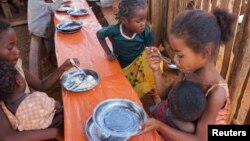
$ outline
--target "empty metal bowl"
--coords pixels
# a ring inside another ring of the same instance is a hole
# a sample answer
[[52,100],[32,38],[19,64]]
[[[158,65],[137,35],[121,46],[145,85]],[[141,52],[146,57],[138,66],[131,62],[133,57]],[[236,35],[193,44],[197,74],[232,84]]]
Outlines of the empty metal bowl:
[[62,5],[55,11],[60,12],[66,12],[70,10],[74,9],[74,7],[70,5],[64,4],[66,5]]
[[129,139],[125,137],[118,137],[112,136],[107,134],[102,131],[94,124],[92,116],[87,120],[87,121],[85,125],[85,133],[89,141],[126,141]]
[[92,79],[85,79],[85,78],[81,71],[77,70],[72,71],[62,75],[60,80],[61,82],[61,84],[66,90],[74,92],[81,92],[89,90],[93,88],[97,85],[98,85],[100,80],[99,75],[95,71],[87,69],[82,69],[85,71],[86,75],[90,75]]
[[83,22],[81,21],[64,21],[56,25],[56,29],[60,32],[67,33],[73,33],[77,31],[82,28],[83,24]]
[[138,133],[140,129],[139,130],[139,126],[145,122],[147,118],[147,116],[143,108],[134,102],[130,100],[126,99],[110,99],[105,101],[104,101],[97,105],[93,113],[93,119],[96,126],[106,133],[113,136],[120,137],[130,137]]
[[67,11],[68,14],[72,16],[83,16],[89,14],[89,11],[86,9],[74,9]]

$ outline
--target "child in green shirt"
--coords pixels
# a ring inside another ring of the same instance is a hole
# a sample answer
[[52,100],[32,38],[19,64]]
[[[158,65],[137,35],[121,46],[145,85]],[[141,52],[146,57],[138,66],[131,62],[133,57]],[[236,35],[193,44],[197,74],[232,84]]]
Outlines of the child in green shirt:
[[[113,60],[117,58],[123,70],[126,77],[134,88],[140,98],[142,98],[145,94],[149,92],[153,89],[154,81],[151,69],[149,67],[145,59],[146,55],[144,51],[145,47],[152,45],[154,41],[153,36],[150,30],[146,25],[147,13],[147,3],[143,0],[122,0],[119,5],[119,9],[117,14],[118,24],[108,26],[101,29],[97,32],[97,36],[104,50],[108,56],[108,60]],[[105,38],[108,36],[112,43],[113,53],[110,49],[107,44]]]

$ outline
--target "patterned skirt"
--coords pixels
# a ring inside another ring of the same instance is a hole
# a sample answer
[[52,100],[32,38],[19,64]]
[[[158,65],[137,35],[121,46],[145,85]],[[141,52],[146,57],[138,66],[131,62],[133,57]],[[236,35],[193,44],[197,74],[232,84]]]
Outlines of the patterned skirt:
[[141,98],[146,94],[151,91],[154,87],[155,83],[153,75],[152,70],[146,60],[147,53],[144,50],[130,65],[122,69],[126,77],[137,93],[138,97]]

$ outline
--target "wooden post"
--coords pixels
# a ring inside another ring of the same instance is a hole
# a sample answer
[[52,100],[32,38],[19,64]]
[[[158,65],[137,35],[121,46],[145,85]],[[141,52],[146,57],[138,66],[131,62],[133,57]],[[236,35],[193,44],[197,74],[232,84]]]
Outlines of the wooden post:
[[151,9],[152,14],[151,12],[152,31],[154,35],[156,40],[155,41],[156,45],[159,45],[161,41],[160,38],[161,40],[161,32],[162,28],[161,30],[162,22],[162,0],[156,0],[158,1],[152,0],[151,3],[151,7],[152,11]]
[[[234,43],[237,32],[238,26],[237,22],[233,25],[232,29],[234,33],[233,37],[230,40],[230,41],[225,44],[225,50],[223,58],[223,62],[221,72],[221,76],[224,78],[226,78],[228,70],[229,70],[229,66],[232,50]],[[237,0],[235,4],[234,5],[235,9],[234,13],[237,17],[239,16],[241,11],[241,7],[243,0]]]
[[247,113],[249,109],[250,103],[249,104],[250,97],[249,92],[250,94],[250,82],[248,86],[248,83],[249,82],[250,69],[248,73],[245,81],[242,88],[240,97],[239,98],[240,102],[238,102],[234,118],[232,122],[234,124],[240,124],[244,123],[247,118]]
[[233,66],[232,71],[231,73],[228,81],[231,101],[231,112],[229,118],[229,122],[232,122],[233,119],[237,110],[237,104],[238,106],[240,96],[243,94],[242,92],[244,85],[245,81],[248,80],[247,78],[250,67],[250,21],[250,2],[248,2],[247,7],[246,13],[243,15],[245,15],[243,25],[244,30],[240,46],[239,47],[238,52],[235,58],[233,59],[235,60]]
[[207,11],[209,11],[211,3],[211,0],[203,0],[202,4],[202,8],[200,9]]
[[214,10],[216,6],[217,2],[217,0],[213,0],[211,4],[211,8],[210,11]]
[[202,1],[204,0],[195,0],[195,1],[197,8],[197,9],[201,9],[202,7]]
[[[243,35],[244,30],[245,30],[243,26],[243,23],[240,23],[239,30],[236,36],[235,43],[233,44],[235,44],[233,48],[233,53],[236,54],[237,54],[238,50],[239,45],[240,47],[242,37]],[[247,7],[247,3],[243,0],[241,7],[241,13],[240,14],[246,13]],[[235,11],[236,6],[234,9]]]

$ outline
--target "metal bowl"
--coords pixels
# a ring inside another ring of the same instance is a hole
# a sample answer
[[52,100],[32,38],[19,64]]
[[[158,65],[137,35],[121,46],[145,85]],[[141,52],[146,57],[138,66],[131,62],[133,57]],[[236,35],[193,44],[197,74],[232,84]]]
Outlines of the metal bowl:
[[138,133],[140,129],[139,130],[139,126],[145,122],[147,118],[147,116],[143,108],[134,102],[130,100],[126,99],[110,99],[105,101],[104,101],[97,105],[94,110],[93,115],[93,119],[96,126],[106,133],[113,136],[120,137],[129,137],[134,135]]
[[74,7],[70,5],[64,4],[66,5],[62,5],[55,11],[60,12],[66,12],[70,10],[74,9]]
[[82,28],[83,24],[83,22],[81,21],[64,21],[56,25],[56,29],[60,32],[67,33],[72,33],[76,32],[80,29]]
[[85,71],[86,75],[88,75],[92,76],[93,80],[87,80],[90,82],[86,82],[88,81],[84,79],[87,77],[83,77],[83,73],[81,71],[77,70],[72,71],[62,75],[60,79],[61,83],[61,84],[66,90],[74,92],[81,92],[89,90],[93,88],[97,85],[98,85],[100,80],[99,75],[95,71],[87,69],[82,69]]
[[68,14],[72,16],[84,16],[90,13],[89,12],[87,9],[73,9],[66,12],[68,13]]
[[102,131],[94,124],[92,116],[90,116],[85,125],[85,133],[89,141],[126,141],[129,139],[125,137],[118,137],[112,136],[107,134]]

